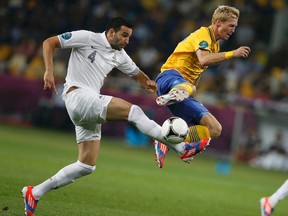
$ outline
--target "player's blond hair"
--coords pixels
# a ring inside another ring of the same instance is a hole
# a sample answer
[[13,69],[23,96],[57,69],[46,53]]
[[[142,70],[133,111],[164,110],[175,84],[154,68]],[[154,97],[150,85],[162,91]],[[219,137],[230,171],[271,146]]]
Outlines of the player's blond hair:
[[213,14],[211,22],[214,23],[215,23],[216,20],[219,20],[223,22],[227,21],[229,18],[233,18],[238,19],[240,15],[240,12],[237,8],[229,6],[223,5],[219,5],[215,10]]

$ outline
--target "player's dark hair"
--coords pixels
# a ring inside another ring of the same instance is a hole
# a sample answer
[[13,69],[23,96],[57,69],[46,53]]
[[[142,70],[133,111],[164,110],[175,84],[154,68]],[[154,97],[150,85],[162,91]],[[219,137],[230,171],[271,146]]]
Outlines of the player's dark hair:
[[107,23],[106,28],[106,33],[110,28],[111,30],[111,28],[115,30],[115,32],[119,31],[121,28],[121,26],[125,26],[132,29],[132,24],[128,22],[125,18],[121,17],[115,17],[113,18]]

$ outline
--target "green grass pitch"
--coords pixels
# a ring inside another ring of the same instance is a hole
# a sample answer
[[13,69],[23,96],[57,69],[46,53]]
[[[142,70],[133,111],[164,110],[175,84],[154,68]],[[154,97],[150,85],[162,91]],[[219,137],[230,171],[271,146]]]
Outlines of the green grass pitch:
[[[36,215],[55,216],[170,216],[186,215],[195,216],[260,216],[259,201],[261,196],[268,195],[275,191],[287,178],[287,173],[261,170],[251,168],[233,162],[231,172],[227,175],[216,173],[215,168],[218,158],[209,158],[205,153],[198,156],[188,165],[181,161],[174,152],[170,151],[166,159],[165,167],[161,169],[157,168],[154,161],[154,151],[152,145],[147,148],[130,147],[122,140],[103,137],[101,148],[96,170],[93,174],[77,180],[72,184],[57,190],[53,190],[41,199],[36,210]],[[63,132],[33,128],[23,128],[12,126],[0,125],[0,215],[8,216],[16,216],[23,215],[23,203],[20,191],[24,185],[35,185],[54,175],[60,168],[75,161],[77,156],[77,148],[73,133]],[[282,216],[287,214],[287,199],[279,203],[273,216]]]

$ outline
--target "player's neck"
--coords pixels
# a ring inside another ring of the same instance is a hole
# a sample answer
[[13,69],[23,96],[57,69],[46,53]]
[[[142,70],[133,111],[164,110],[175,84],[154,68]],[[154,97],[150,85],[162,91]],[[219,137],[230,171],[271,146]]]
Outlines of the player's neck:
[[209,26],[212,30],[216,41],[218,41],[220,38],[218,31],[218,29],[217,25],[215,25],[211,24],[213,25]]

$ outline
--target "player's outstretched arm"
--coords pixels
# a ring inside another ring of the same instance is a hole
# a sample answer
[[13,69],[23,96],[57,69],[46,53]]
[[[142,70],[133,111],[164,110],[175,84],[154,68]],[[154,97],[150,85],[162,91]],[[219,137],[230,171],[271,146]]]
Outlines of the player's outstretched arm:
[[148,93],[151,94],[155,93],[157,90],[157,86],[156,82],[150,79],[144,72],[140,70],[136,75],[132,77],[139,85],[142,88]]
[[251,51],[251,49],[247,46],[242,46],[238,48],[238,49],[226,52],[212,53],[206,50],[202,50],[200,49],[196,51],[196,54],[201,65],[204,67],[215,65],[227,60],[229,60],[233,58],[247,58],[249,55]]

